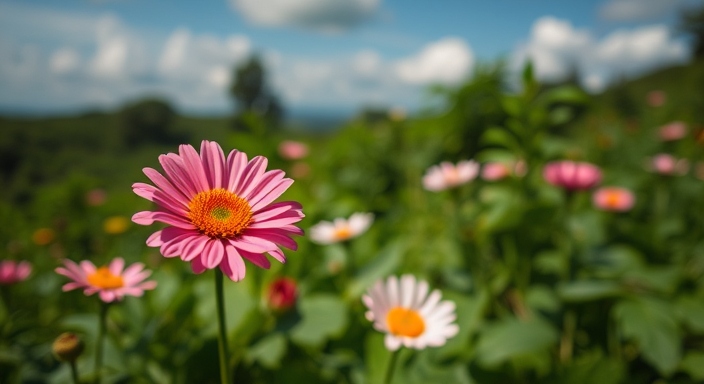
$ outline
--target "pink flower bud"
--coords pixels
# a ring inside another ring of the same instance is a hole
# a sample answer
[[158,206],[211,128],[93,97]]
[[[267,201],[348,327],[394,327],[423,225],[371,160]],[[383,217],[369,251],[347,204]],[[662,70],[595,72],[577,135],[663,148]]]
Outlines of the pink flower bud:
[[267,299],[268,306],[273,310],[279,312],[285,312],[294,306],[297,300],[297,283],[293,278],[283,277],[275,280],[269,285]]
[[287,160],[298,160],[304,158],[308,155],[309,150],[307,145],[301,142],[288,140],[280,143],[278,150],[281,157]]
[[664,91],[659,90],[655,90],[650,92],[647,94],[647,102],[649,106],[654,107],[659,107],[665,104],[666,100],[666,95]]

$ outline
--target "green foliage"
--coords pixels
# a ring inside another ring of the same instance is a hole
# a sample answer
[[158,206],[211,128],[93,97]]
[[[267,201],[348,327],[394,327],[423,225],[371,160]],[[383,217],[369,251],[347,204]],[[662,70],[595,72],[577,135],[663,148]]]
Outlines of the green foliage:
[[[470,82],[453,89],[434,89],[435,108],[408,118],[387,116],[373,108],[333,132],[311,134],[273,129],[269,122],[251,110],[240,116],[251,129],[232,133],[228,120],[178,116],[157,101],[133,105],[118,113],[35,120],[3,119],[0,140],[0,206],[2,259],[30,260],[35,270],[28,281],[0,287],[0,382],[68,382],[71,371],[50,357],[50,343],[61,331],[74,330],[86,341],[86,354],[77,361],[83,381],[92,380],[98,301],[77,291],[61,292],[65,279],[54,272],[61,259],[90,260],[101,266],[116,256],[147,265],[159,287],[140,298],[129,297],[109,310],[104,382],[170,383],[217,382],[218,372],[214,288],[210,271],[198,277],[179,258],[167,259],[143,243],[154,230],[129,223],[131,214],[152,206],[129,190],[133,182],[147,182],[142,167],[159,168],[158,154],[177,151],[175,139],[198,146],[201,139],[215,139],[225,148],[268,157],[270,168],[282,169],[296,181],[283,198],[302,202],[306,216],[300,226],[307,231],[313,224],[362,211],[375,213],[375,220],[370,230],[346,243],[322,246],[300,236],[297,251],[285,250],[288,261],[265,272],[248,263],[244,281],[225,284],[227,334],[233,355],[229,365],[238,383],[380,383],[393,356],[384,346],[384,336],[367,321],[361,296],[378,279],[410,272],[455,303],[459,333],[441,347],[416,351],[402,348],[395,369],[394,383],[685,383],[704,380],[704,208],[702,176],[693,171],[681,176],[658,175],[643,168],[648,158],[663,151],[689,160],[691,167],[702,161],[702,99],[695,80],[704,78],[704,66],[699,63],[623,84],[595,98],[572,84],[542,86],[526,66],[519,91],[507,91],[502,67],[481,67]],[[593,206],[591,191],[568,193],[544,182],[542,166],[555,159],[592,161],[603,169],[603,184],[629,187],[636,195],[635,207],[626,212],[604,212]],[[476,179],[449,191],[433,192],[423,189],[423,176],[432,164],[469,159],[507,164],[511,175],[499,180]],[[279,275],[298,281],[298,303],[288,311],[273,311],[267,304],[267,286]],[[657,138],[658,127],[677,118],[691,127],[684,139],[665,143]],[[305,159],[290,161],[277,154],[278,143],[290,139],[306,142],[310,155]],[[238,93],[252,108],[264,74],[249,68],[256,80]],[[645,94],[656,87],[667,92],[668,102],[658,109],[645,105]],[[128,223],[120,231],[106,231],[108,219],[117,217]],[[87,198],[97,190],[105,195],[99,204]]]

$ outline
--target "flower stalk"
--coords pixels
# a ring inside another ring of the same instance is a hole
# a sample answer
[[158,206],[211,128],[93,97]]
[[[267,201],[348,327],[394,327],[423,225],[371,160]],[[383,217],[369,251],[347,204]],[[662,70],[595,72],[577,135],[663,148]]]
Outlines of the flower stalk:
[[218,267],[215,271],[215,279],[216,301],[218,321],[218,337],[219,359],[220,368],[221,384],[231,384],[232,382],[229,376],[229,352],[227,342],[227,336],[225,318],[224,296],[223,287],[223,273]]

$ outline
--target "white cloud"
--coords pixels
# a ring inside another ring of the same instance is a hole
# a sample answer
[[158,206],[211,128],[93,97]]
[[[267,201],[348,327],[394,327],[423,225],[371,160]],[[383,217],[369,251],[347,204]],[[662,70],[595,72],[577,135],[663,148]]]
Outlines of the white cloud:
[[79,67],[80,63],[80,58],[78,53],[73,49],[64,47],[54,52],[50,59],[49,64],[50,69],[53,73],[60,74],[64,74],[69,73],[75,71]]
[[449,85],[465,79],[472,67],[474,60],[472,50],[462,39],[454,37],[448,37],[429,44],[414,56],[400,60],[395,66],[397,74],[402,80],[410,84],[425,84],[440,83]]
[[612,21],[635,21],[648,20],[668,13],[685,4],[687,1],[679,0],[609,0],[600,8],[599,13],[601,18]]
[[297,27],[328,32],[335,32],[351,28],[371,18],[378,7],[380,0],[230,0],[231,6],[251,22],[260,25],[276,27]]
[[576,70],[583,85],[592,91],[599,92],[611,82],[624,77],[633,77],[658,68],[687,61],[689,54],[685,44],[673,36],[665,25],[654,25],[628,30],[615,31],[599,40],[586,30],[577,30],[568,22],[549,17],[542,17],[534,23],[529,40],[515,51],[513,57],[513,68],[519,70],[528,59],[532,60],[537,78],[546,81],[556,81],[564,78]]

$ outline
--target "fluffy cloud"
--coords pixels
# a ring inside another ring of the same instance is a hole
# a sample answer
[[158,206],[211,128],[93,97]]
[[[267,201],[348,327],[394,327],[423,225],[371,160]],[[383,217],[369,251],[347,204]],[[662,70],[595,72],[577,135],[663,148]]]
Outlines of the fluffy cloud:
[[633,21],[648,20],[668,13],[686,4],[686,0],[609,0],[600,8],[599,13],[601,18],[612,21]]
[[532,60],[538,78],[547,81],[557,81],[576,71],[580,76],[581,82],[589,89],[596,92],[600,91],[611,82],[625,76],[632,77],[657,68],[687,61],[689,55],[685,44],[671,35],[669,29],[663,25],[653,25],[630,30],[620,30],[613,32],[599,40],[587,31],[574,29],[568,22],[545,16],[535,22],[528,42],[517,49],[513,57],[514,68],[518,70],[528,60]]
[[367,20],[373,16],[381,0],[229,0],[232,7],[253,23],[266,26],[283,27],[297,27],[328,32],[335,32],[351,28]]
[[448,37],[428,45],[416,55],[399,61],[396,65],[397,74],[403,80],[411,84],[428,84],[433,83],[452,84],[463,80],[468,74],[473,64],[473,55],[471,50],[464,40],[452,37]]

